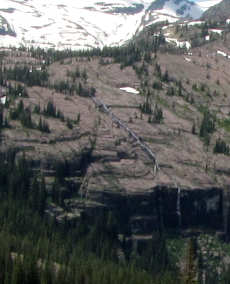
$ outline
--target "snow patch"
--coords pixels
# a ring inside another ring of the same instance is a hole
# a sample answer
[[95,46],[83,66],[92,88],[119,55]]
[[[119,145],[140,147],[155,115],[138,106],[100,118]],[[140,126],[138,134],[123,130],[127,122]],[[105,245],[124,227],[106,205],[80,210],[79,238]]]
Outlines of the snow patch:
[[191,26],[200,25],[204,23],[204,21],[192,21],[188,23],[188,26]]
[[218,54],[227,58],[230,59],[230,55],[229,55],[226,53],[222,51],[218,50],[217,49],[217,54]]
[[221,55],[225,57],[227,57],[227,54],[226,53],[219,50],[217,50],[217,54]]
[[6,96],[4,96],[0,98],[1,104],[4,104],[5,106],[6,102]]
[[211,29],[208,31],[215,33],[217,33],[221,35],[223,31],[224,30],[218,29]]
[[193,61],[189,58],[185,57],[185,61],[189,62]]
[[191,43],[187,41],[178,41],[177,39],[173,38],[166,38],[168,37],[165,38],[166,42],[173,43],[175,43],[177,47],[189,49],[191,48]]
[[129,87],[124,87],[120,88],[120,90],[130,93],[135,94],[139,94],[139,90],[138,92],[136,89]]
[[164,30],[168,28],[168,25],[164,26],[163,25],[162,30]]

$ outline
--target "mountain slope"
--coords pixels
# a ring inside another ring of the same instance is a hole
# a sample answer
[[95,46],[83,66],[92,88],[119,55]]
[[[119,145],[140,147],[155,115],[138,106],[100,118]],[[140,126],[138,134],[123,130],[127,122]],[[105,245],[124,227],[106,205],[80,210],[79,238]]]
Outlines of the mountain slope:
[[10,25],[9,24],[4,17],[0,16],[0,35],[5,35],[16,36],[15,32],[14,31]]
[[165,21],[174,22],[181,18],[187,17],[192,18],[198,18],[202,15],[203,10],[199,5],[187,0],[157,0],[153,2],[150,0],[140,0],[136,1],[126,0],[122,0],[116,1],[108,0],[100,2],[95,0],[79,1],[70,1],[56,0],[48,3],[44,0],[38,1],[32,0],[24,1],[2,0],[0,6],[0,16],[5,18],[9,26],[11,26],[17,36],[13,38],[6,36],[0,38],[0,45],[5,46],[14,45],[19,46],[20,44],[62,49],[67,48],[77,49],[83,48],[122,45],[133,36],[136,32],[141,30],[147,25],[160,21]]
[[224,21],[229,18],[230,18],[230,1],[228,0],[224,0],[209,9],[204,13],[202,18],[206,20]]
[[204,11],[208,10],[211,7],[215,5],[216,5],[222,1],[223,0],[196,0],[196,4]]

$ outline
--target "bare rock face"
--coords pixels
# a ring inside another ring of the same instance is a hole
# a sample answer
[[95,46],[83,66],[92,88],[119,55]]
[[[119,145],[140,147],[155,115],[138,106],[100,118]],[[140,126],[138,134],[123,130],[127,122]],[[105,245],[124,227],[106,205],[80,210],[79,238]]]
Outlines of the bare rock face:
[[101,192],[101,194],[91,194],[92,198],[101,203],[108,209],[113,211],[117,217],[119,215],[121,227],[127,226],[133,234],[151,234],[152,231],[160,229],[179,229],[199,228],[217,230],[223,230],[222,211],[223,206],[222,199],[222,189],[218,188],[211,188],[203,190],[198,188],[193,190],[185,189],[181,189],[180,196],[178,196],[178,189],[164,186],[158,186],[147,191],[127,195],[123,193],[114,193],[107,191]]

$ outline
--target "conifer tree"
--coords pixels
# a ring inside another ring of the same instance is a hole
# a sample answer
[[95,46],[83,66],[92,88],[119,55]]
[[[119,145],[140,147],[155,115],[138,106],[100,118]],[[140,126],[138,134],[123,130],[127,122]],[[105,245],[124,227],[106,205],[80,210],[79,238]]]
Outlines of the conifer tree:
[[196,241],[194,238],[190,238],[188,244],[186,260],[185,279],[185,284],[198,284],[198,280],[197,282],[198,277],[197,258],[197,248]]

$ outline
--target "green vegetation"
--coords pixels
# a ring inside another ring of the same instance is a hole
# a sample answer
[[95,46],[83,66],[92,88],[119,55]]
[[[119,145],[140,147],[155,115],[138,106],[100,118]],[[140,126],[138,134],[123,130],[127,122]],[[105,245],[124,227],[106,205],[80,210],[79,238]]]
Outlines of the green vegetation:
[[193,284],[198,284],[198,269],[196,260],[197,258],[197,246],[196,239],[194,238],[190,238],[192,239],[189,239],[187,251],[186,262],[186,268],[184,278],[184,283],[186,284],[190,284],[195,283]]
[[51,87],[55,89],[55,91],[65,94],[73,95],[75,94],[86,97],[93,96],[95,95],[96,91],[94,87],[89,87],[86,85],[86,82],[82,83],[83,82],[75,83],[75,81],[72,83],[68,81],[59,81],[61,82],[57,82],[52,86]]
[[145,96],[145,100],[144,103],[140,105],[140,109],[142,113],[151,114],[152,114],[153,110],[152,109],[152,102],[150,93],[149,93]]
[[3,106],[0,105],[0,132],[1,130],[1,129],[9,127],[8,119],[7,118],[4,114],[4,110]]
[[224,120],[219,120],[218,123],[219,127],[220,127],[225,129],[225,131],[230,132],[230,119],[222,119]]
[[67,121],[66,124],[69,129],[72,129],[73,127],[72,121],[68,118],[67,117]]
[[225,141],[220,138],[219,137],[216,141],[216,143],[214,147],[213,152],[216,154],[221,153],[227,155],[229,155],[230,151],[230,149],[228,145],[227,145]]
[[[50,130],[47,122],[41,119],[41,116],[38,124],[36,127],[36,123],[33,121],[32,120],[32,114],[30,108],[25,108],[22,100],[20,100],[17,105],[16,108],[11,108],[10,111],[9,115],[10,119],[14,120],[18,120],[21,122],[22,126],[28,128],[33,129],[37,129],[42,132],[50,133]],[[35,113],[39,114],[40,112],[40,106],[35,106],[34,111]]]
[[47,103],[47,107],[46,105],[43,110],[43,114],[48,117],[58,118],[62,120],[63,121],[65,120],[64,117],[63,113],[60,111],[62,110],[56,109],[56,107],[52,101],[50,101]]
[[4,69],[3,73],[7,80],[13,80],[22,82],[28,85],[29,86],[45,86],[48,80],[49,75],[46,69],[40,71],[36,69],[30,69],[30,68],[26,66],[22,67],[16,66],[14,68]]
[[71,77],[72,81],[75,82],[77,78],[78,79],[82,79],[86,82],[88,78],[88,77],[87,73],[85,69],[83,71],[79,71],[81,70],[77,67],[73,72],[68,70],[67,72],[67,76],[70,77]]
[[[151,241],[146,241],[141,249],[130,239],[130,228],[118,228],[121,222],[114,211],[104,208],[94,216],[89,216],[85,213],[74,220],[68,221],[68,198],[73,195],[85,208],[88,201],[84,196],[80,197],[81,182],[85,175],[96,139],[91,142],[91,149],[84,149],[86,153],[81,153],[82,157],[74,173],[78,172],[79,181],[76,186],[70,179],[73,178],[72,165],[66,160],[62,162],[51,161],[49,165],[49,173],[55,173],[52,177],[45,178],[39,167],[34,170],[25,156],[16,149],[10,149],[4,153],[0,153],[0,239],[1,243],[0,254],[0,283],[9,284],[52,284],[56,283],[97,284],[109,283],[154,284],[175,283],[180,284],[201,283],[200,276],[205,266],[207,276],[206,283],[229,283],[229,274],[224,272],[221,279],[216,270],[205,265],[198,238],[184,240],[171,241],[165,236],[162,228],[153,232]],[[175,104],[175,99],[185,100],[189,103],[194,103],[194,95],[186,90],[181,79],[175,78],[157,62],[159,51],[184,52],[183,49],[177,51],[166,44],[163,35],[153,36],[158,29],[157,25],[149,28],[148,34],[140,34],[137,40],[122,47],[110,47],[81,51],[62,51],[35,49],[29,49],[32,56],[45,61],[41,70],[31,69],[24,66],[0,70],[0,85],[5,87],[13,102],[9,107],[9,117],[13,120],[19,120],[24,127],[50,133],[49,125],[43,117],[59,118],[69,129],[73,129],[74,124],[79,124],[81,119],[80,113],[74,115],[76,119],[65,118],[61,110],[57,109],[53,101],[49,101],[43,109],[39,104],[34,106],[33,112],[39,121],[37,125],[33,120],[31,110],[21,101],[14,105],[17,96],[28,97],[26,85],[48,87],[66,95],[65,97],[77,95],[87,97],[94,96],[96,92],[95,88],[88,85],[88,75],[85,69],[77,67],[74,71],[67,71],[67,78],[50,85],[47,67],[50,63],[59,60],[61,64],[67,65],[74,60],[88,60],[99,55],[99,63],[103,65],[119,62],[121,69],[131,65],[141,82],[141,93],[143,100],[139,107],[141,113],[147,114],[149,123],[162,123],[164,119],[163,107],[172,108],[178,117],[181,105],[188,118],[192,113],[187,105]],[[200,127],[194,122],[190,132],[198,134],[208,146],[212,135],[219,125],[230,132],[230,123],[228,119],[219,122],[206,106],[200,106],[203,117]],[[187,79],[187,83],[197,96],[210,96],[209,87],[204,83],[190,83]],[[213,150],[215,154],[221,153],[229,155],[229,147],[224,140],[218,139]],[[204,36],[209,26],[203,25],[198,37],[194,34],[188,36],[194,37],[193,46],[201,45],[200,35]],[[0,129],[4,128],[8,123],[2,106],[0,110]],[[63,216],[57,220],[53,215],[52,209],[63,209]],[[170,144],[174,134],[166,138],[157,139],[159,144]],[[108,175],[107,180],[112,187],[120,190],[114,178]],[[185,271],[180,273],[178,267],[182,261],[185,265]],[[188,161],[187,165],[202,169],[202,165],[193,164]],[[8,79],[22,82],[27,85],[9,83]],[[189,30],[187,26],[176,31],[182,33]],[[118,139],[114,142],[119,146],[122,140]],[[112,169],[107,165],[107,173]],[[130,122],[136,123],[131,117]],[[163,209],[158,207],[159,212]]]
[[50,133],[50,129],[48,123],[40,117],[37,129],[42,132],[49,133]]
[[8,93],[10,96],[19,97],[17,96],[22,97],[28,97],[28,93],[27,92],[26,87],[20,84],[17,84],[14,86],[13,87],[11,83],[8,83]]
[[10,119],[15,120],[19,119],[22,125],[23,126],[29,128],[34,128],[35,126],[33,122],[32,123],[31,112],[29,108],[24,108],[24,104],[22,100],[21,99],[17,105],[17,107],[13,109],[12,107],[10,110]]
[[[52,187],[52,191],[48,190],[44,176],[40,173],[32,171],[29,162],[24,155],[16,159],[18,154],[16,149],[10,149],[4,153],[0,153],[0,165],[2,169],[0,173],[0,239],[1,243],[0,256],[0,278],[1,283],[23,284],[48,283],[77,284],[90,283],[94,284],[121,283],[144,283],[149,284],[180,283],[175,265],[170,264],[164,237],[156,232],[146,249],[140,254],[131,256],[128,244],[125,237],[122,243],[118,240],[116,219],[111,212],[103,212],[93,219],[83,215],[79,221],[69,223],[65,221],[58,223],[55,219],[47,220],[46,211],[51,202],[63,201],[64,196],[59,189],[64,186],[68,187],[64,177],[68,175],[68,163],[53,165],[56,177]],[[117,253],[121,245],[126,254],[125,259],[120,260]]]
[[199,135],[200,135],[200,137],[204,139],[205,144],[209,145],[210,140],[210,136],[216,129],[216,117],[213,115],[208,111],[206,111],[205,113],[204,111],[203,119],[201,123]]
[[149,116],[148,122],[151,123],[161,123],[163,120],[163,112],[161,108],[156,104],[155,107],[154,111],[152,116]]

